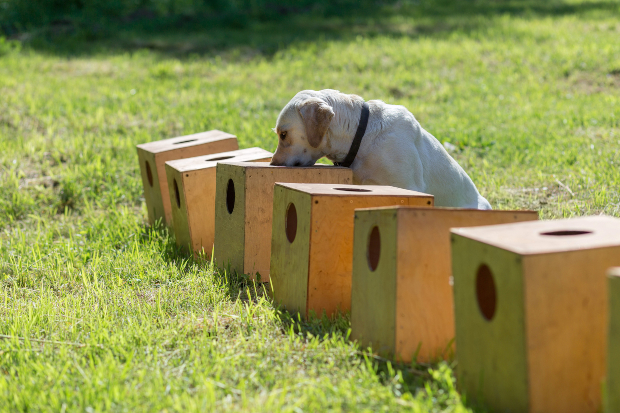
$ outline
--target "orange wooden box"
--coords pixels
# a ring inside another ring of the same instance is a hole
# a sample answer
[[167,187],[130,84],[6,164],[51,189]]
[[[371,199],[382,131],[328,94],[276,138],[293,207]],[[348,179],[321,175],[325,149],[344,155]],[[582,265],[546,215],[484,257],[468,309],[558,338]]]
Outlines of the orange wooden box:
[[392,207],[357,210],[355,214],[351,324],[351,337],[366,347],[370,346],[379,354],[395,358],[399,361],[409,362],[415,359],[419,362],[428,362],[450,358],[454,353],[454,313],[451,280],[452,276],[450,238],[450,228],[490,225],[537,220],[538,214],[533,211],[487,211],[471,209],[439,208]]
[[607,358],[606,391],[607,399],[605,413],[620,412],[620,266],[609,270],[608,286],[609,294],[609,324],[608,335]]
[[233,135],[216,130],[173,138],[137,145],[137,149],[148,215],[149,223],[153,224],[159,219],[168,226],[172,225],[171,207],[165,170],[165,161],[180,159],[229,151],[238,149],[237,138]]
[[170,202],[172,206],[172,222],[177,244],[184,247],[190,246],[195,253],[205,253],[209,260],[213,249],[215,228],[215,208],[216,166],[219,161],[224,160],[266,162],[271,161],[272,153],[260,148],[249,148],[240,150],[166,162],[166,173],[168,182]]
[[[216,180],[215,246],[214,251],[215,260],[220,267],[242,274],[248,274],[254,279],[258,278],[262,281],[269,281],[269,268],[270,262],[273,201],[273,190],[275,182],[297,182],[350,184],[352,180],[352,171],[348,168],[320,165],[309,167],[290,167],[272,166],[259,163],[235,162],[222,161],[217,165]],[[257,272],[261,277],[256,277]]]
[[609,267],[620,264],[620,219],[598,216],[567,220],[545,221],[452,230],[452,257],[454,284],[456,335],[457,383],[468,399],[483,403],[492,411],[564,413],[593,413],[602,410],[601,392],[605,369],[608,323],[608,289],[606,273]]
[[275,301],[291,312],[299,312],[306,318],[311,314],[332,316],[338,312],[348,312],[351,307],[351,292],[354,222],[355,208],[397,205],[413,205],[429,207],[433,205],[433,195],[387,186],[328,185],[324,184],[289,184],[277,183],[274,191],[273,222],[271,257],[271,277]]

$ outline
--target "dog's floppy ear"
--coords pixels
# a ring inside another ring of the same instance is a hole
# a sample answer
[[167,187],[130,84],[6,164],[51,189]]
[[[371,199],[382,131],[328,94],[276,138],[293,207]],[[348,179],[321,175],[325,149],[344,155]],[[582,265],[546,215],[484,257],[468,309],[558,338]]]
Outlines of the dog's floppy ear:
[[300,103],[298,107],[301,116],[305,127],[308,142],[314,148],[318,147],[322,139],[325,134],[334,115],[333,109],[323,101],[317,98],[310,98]]

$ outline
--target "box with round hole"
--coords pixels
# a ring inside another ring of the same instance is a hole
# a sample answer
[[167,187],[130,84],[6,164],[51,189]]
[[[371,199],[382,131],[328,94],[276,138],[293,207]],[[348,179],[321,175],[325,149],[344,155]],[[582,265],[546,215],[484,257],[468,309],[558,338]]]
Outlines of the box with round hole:
[[490,411],[579,413],[598,412],[602,409],[601,392],[605,372],[608,323],[608,297],[606,273],[609,267],[620,265],[620,219],[602,216],[564,220],[543,221],[452,230],[452,259],[454,286],[456,337],[457,383],[468,399],[487,406]]
[[432,207],[434,202],[432,195],[389,186],[372,186],[309,184],[289,184],[277,183],[274,190],[273,223],[271,259],[271,277],[275,301],[291,312],[298,312],[307,319],[311,314],[332,316],[338,312],[348,312],[351,307],[351,291],[355,209],[399,205]]
[[534,211],[489,211],[469,209],[448,208],[387,207],[356,210],[353,255],[352,301],[351,308],[351,338],[359,342],[364,348],[371,347],[378,354],[404,362],[432,362],[441,359],[450,359],[454,353],[454,313],[451,280],[452,274],[450,240],[450,228],[492,225],[537,220],[538,214]]
[[352,184],[352,171],[348,168],[323,165],[316,165],[309,167],[292,167],[274,166],[257,163],[221,161],[217,166],[216,178],[215,235],[214,256],[218,266],[240,274],[246,274],[263,282],[269,281],[273,203],[273,190],[275,182],[292,182]]
[[173,160],[236,150],[239,148],[236,136],[217,130],[212,130],[205,132],[172,138],[137,145],[137,149],[143,185],[149,223],[152,224],[161,219],[163,224],[172,225],[171,206],[165,169],[165,162]]
[[249,148],[238,150],[166,162],[166,173],[168,182],[170,202],[172,206],[172,225],[175,235],[177,245],[184,247],[189,247],[196,253],[204,253],[210,259],[213,249],[215,230],[216,165],[220,161],[227,160],[251,162],[270,162],[272,153],[260,148]]
[[605,412],[620,412],[620,267],[610,268],[608,273],[609,309],[609,324],[608,335],[607,358],[606,387],[606,407]]

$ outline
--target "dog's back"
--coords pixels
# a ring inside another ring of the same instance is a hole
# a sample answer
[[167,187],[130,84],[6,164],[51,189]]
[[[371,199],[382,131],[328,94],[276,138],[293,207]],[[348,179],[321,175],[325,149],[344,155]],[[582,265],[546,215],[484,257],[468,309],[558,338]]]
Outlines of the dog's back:
[[[400,169],[405,175],[410,175],[401,169],[408,167],[419,176],[411,176],[407,189],[430,193],[435,195],[435,206],[471,208],[480,209],[491,209],[489,202],[481,196],[473,182],[463,169],[448,153],[440,142],[431,134],[422,127],[411,112],[404,106],[387,104],[377,100],[368,102],[374,108],[373,115],[377,115],[373,124],[371,133],[375,134],[376,146],[392,153],[393,159],[398,160],[409,159],[409,166],[400,162],[395,162],[394,166]],[[394,182],[387,181],[380,183],[394,186]]]

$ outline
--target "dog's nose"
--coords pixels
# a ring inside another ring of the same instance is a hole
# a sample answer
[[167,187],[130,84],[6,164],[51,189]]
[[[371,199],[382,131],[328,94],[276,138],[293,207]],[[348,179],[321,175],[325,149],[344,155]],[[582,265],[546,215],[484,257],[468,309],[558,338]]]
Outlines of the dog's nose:
[[274,159],[272,159],[272,161],[270,163],[271,166],[282,166],[285,164]]

